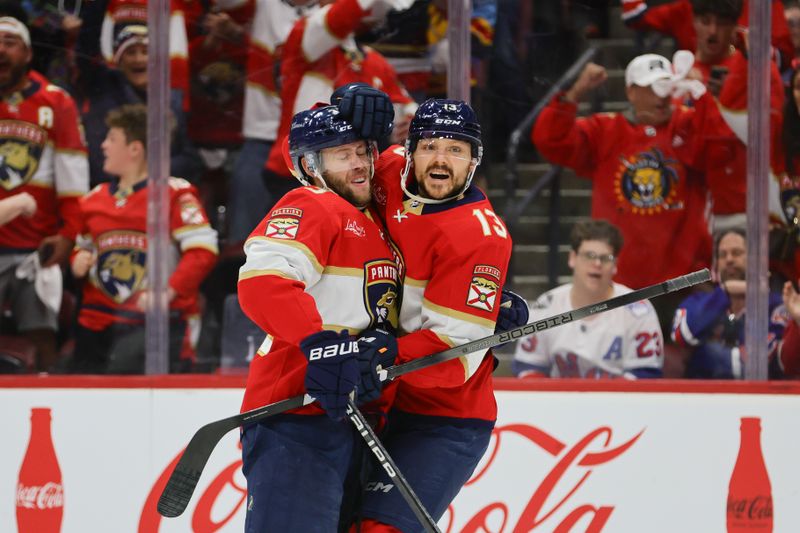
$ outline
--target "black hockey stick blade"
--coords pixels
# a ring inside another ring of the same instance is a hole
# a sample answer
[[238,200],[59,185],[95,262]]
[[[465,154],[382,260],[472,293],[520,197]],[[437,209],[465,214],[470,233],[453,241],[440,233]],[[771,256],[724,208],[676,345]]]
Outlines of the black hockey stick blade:
[[351,397],[348,402],[347,409],[347,415],[359,434],[364,440],[386,473],[390,480],[394,482],[402,496],[413,512],[427,533],[441,533],[436,523],[397,466]]
[[212,422],[202,427],[194,434],[173,471],[158,501],[157,510],[163,517],[177,517],[184,512],[199,481],[202,471],[215,447],[225,434],[239,427],[272,415],[309,404],[314,401],[312,397],[306,395],[290,398],[233,416]]
[[[703,269],[643,288],[602,302],[570,311],[483,338],[440,352],[382,370],[381,380],[393,379],[408,373],[524,337],[528,335],[603,312],[693,286],[711,280],[709,269]],[[207,424],[195,433],[170,477],[158,503],[158,512],[166,517],[180,516],[187,507],[202,471],[216,445],[226,433],[240,426],[257,422],[277,414],[312,403],[314,399],[307,395],[293,397]]]

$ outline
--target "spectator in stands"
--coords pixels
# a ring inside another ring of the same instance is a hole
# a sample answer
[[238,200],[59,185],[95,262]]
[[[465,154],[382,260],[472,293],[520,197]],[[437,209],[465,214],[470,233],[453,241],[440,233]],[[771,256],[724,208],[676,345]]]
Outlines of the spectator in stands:
[[[577,103],[587,93],[605,82],[607,75],[603,67],[589,62],[569,90],[556,96],[543,110],[533,129],[532,139],[539,152],[552,163],[573,168],[578,175],[593,180],[591,214],[593,218],[606,219],[620,229],[626,245],[615,262],[616,280],[623,285],[638,289],[710,265],[711,242],[705,217],[706,190],[701,180],[689,179],[686,167],[699,165],[702,154],[699,146],[709,114],[716,112],[716,104],[699,83],[691,85],[699,91],[695,108],[672,107],[671,100],[676,82],[670,61],[658,55],[648,54],[633,59],[625,71],[626,93],[632,108],[623,113],[598,114],[576,119]],[[662,319],[668,328],[674,309],[674,305]]]
[[790,320],[789,319],[781,341],[779,352],[779,361],[783,372],[786,377],[793,378],[800,378],[800,295],[797,291],[793,282],[787,281],[783,288],[783,302]]
[[[663,340],[656,313],[651,303],[645,300],[624,307],[532,335],[520,340],[516,349],[513,366],[515,374],[519,377],[561,377],[604,378],[608,377],[651,378],[661,377],[663,361]],[[558,287],[543,294],[530,308],[530,323],[631,292],[630,288],[612,281],[616,271],[616,259],[622,247],[622,236],[616,227],[604,220],[587,220],[574,225],[570,237],[571,248],[568,263],[573,272],[572,282]]]
[[[278,131],[279,142],[288,135],[292,116],[298,111],[311,108],[315,103],[328,101],[335,88],[353,82],[363,82],[378,88],[388,94],[395,107],[395,123],[402,122],[403,117],[414,115],[417,105],[398,80],[396,73],[383,56],[367,47],[361,47],[354,41],[354,32],[364,18],[376,4],[378,0],[336,0],[298,20],[289,35],[283,49],[281,67],[281,116]],[[268,157],[264,177],[266,185],[275,199],[297,185],[289,171],[280,150],[273,150]],[[400,10],[408,8],[413,0],[379,0],[393,8]]]
[[[109,181],[111,176],[103,172],[103,157],[101,146],[108,130],[104,120],[109,112],[125,104],[144,103],[147,99],[148,28],[143,25],[124,25],[115,36],[112,63],[108,66],[99,53],[99,40],[95,28],[100,26],[100,21],[105,14],[103,2],[93,2],[84,10],[84,21],[76,52],[78,75],[74,92],[80,108],[89,148],[91,186]],[[183,109],[183,91],[172,89],[170,96],[170,107],[177,124],[177,132],[171,145],[171,173],[193,181],[197,178],[200,168],[196,151],[188,140]]]
[[[710,65],[718,64],[725,58],[733,38],[736,27],[747,29],[749,8],[747,0],[672,0],[651,6],[644,0],[622,0],[622,17],[624,22],[635,29],[656,31],[674,38],[678,49],[695,50],[699,63]],[[785,15],[782,0],[771,0],[772,6],[772,45],[779,50],[785,66],[794,56],[794,47]]]
[[[11,0],[14,4],[21,5],[27,12],[30,28],[34,56],[30,67],[44,75],[54,84],[65,88],[69,88],[72,72],[74,47],[82,22],[79,11],[82,4],[81,0],[64,0],[57,2],[50,0]],[[4,10],[0,6],[0,12]]]
[[791,41],[794,54],[790,57],[793,59],[800,56],[800,3],[794,1],[786,2],[784,12],[786,21],[789,31]]
[[[73,100],[66,92],[51,84],[40,74],[28,71],[32,56],[30,37],[23,10],[18,17],[0,16],[0,175],[0,201],[25,192],[35,198],[36,210],[32,217],[25,219],[18,217],[0,227],[0,308],[10,309],[15,328],[36,346],[39,370],[47,372],[56,360],[56,334],[61,285],[55,286],[56,298],[36,288],[35,275],[41,279],[60,273],[59,265],[68,258],[80,225],[79,197],[88,190],[88,165],[77,110]],[[41,267],[35,267],[34,279],[17,277],[17,270],[34,252],[38,255]]]
[[[72,273],[79,279],[88,276],[79,313],[73,365],[76,372],[139,373],[144,372],[144,314],[148,306],[146,287],[147,247],[147,110],[143,104],[124,105],[110,113],[107,120],[109,131],[102,145],[105,172],[117,177],[114,181],[97,186],[80,201],[83,217],[79,246],[71,261]],[[215,263],[217,254],[216,233],[211,227],[193,186],[181,178],[169,178],[170,233],[176,265],[170,277],[168,291],[170,314],[170,372],[176,372],[188,367],[180,357],[188,317],[197,314],[198,287]]]
[[771,273],[770,284],[776,291],[785,281],[800,279],[800,113],[800,69],[790,70],[789,84],[784,112],[781,118],[780,137],[774,140],[771,146],[772,150],[771,166],[772,170],[770,196],[770,267]]
[[[676,311],[671,336],[676,344],[693,348],[686,366],[686,377],[705,379],[742,379],[744,362],[741,356],[744,344],[744,334],[747,255],[747,246],[745,232],[736,228],[716,233],[714,249],[716,265],[716,282],[711,292],[696,292],[685,299]],[[783,374],[777,353],[788,317],[782,303],[780,294],[772,292],[769,296],[769,337],[770,377],[779,377]]]
[[281,114],[280,81],[280,62],[283,45],[296,21],[302,16],[315,10],[318,0],[246,0],[242,2],[230,3],[231,7],[220,6],[232,22],[249,29],[249,43],[246,67],[246,78],[243,120],[240,125],[244,139],[232,170],[230,178],[227,211],[228,215],[228,240],[232,243],[243,243],[253,229],[262,219],[268,207],[280,198],[280,191],[274,192],[268,190],[261,176],[266,162],[278,134],[278,126]]

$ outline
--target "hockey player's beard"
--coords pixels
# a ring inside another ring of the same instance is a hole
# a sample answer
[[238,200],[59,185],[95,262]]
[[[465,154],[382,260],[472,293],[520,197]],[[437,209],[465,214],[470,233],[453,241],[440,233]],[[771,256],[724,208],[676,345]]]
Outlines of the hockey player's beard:
[[[366,207],[370,203],[372,192],[372,183],[370,173],[367,169],[362,170],[351,170],[344,179],[340,181],[331,178],[328,173],[324,173],[323,176],[328,187],[334,192],[359,209]],[[366,178],[367,188],[359,190],[353,190],[350,186],[350,180],[361,177]]]

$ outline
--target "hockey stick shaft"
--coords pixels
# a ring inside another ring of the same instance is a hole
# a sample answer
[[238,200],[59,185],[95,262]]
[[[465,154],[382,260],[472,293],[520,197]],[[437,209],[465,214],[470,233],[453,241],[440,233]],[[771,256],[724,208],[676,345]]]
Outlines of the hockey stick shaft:
[[[710,280],[709,269],[704,269],[678,277],[601,302],[563,313],[504,332],[496,334],[383,370],[381,380],[394,379],[407,373],[431,366],[478,351],[483,350],[567,323],[637,302],[686,288]],[[200,428],[191,439],[168,481],[158,503],[158,510],[164,517],[178,517],[186,508],[204,467],[216,445],[226,433],[241,426],[255,423],[274,415],[312,403],[315,399],[307,395],[300,395],[210,423]]]
[[428,512],[383,445],[354,402],[352,398],[348,401],[347,410],[347,415],[359,434],[364,440],[386,473],[390,480],[394,481],[399,491],[427,533],[440,533],[438,526]]

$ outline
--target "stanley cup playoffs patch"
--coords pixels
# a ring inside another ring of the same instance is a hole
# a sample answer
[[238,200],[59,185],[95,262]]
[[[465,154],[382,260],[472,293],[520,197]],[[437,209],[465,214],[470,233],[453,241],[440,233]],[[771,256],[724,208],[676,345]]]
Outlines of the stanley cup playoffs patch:
[[474,269],[471,282],[469,287],[466,305],[490,312],[494,310],[496,300],[500,290],[500,284],[501,272],[498,268],[487,265],[476,265]]
[[266,237],[285,240],[295,240],[296,238],[303,212],[301,208],[285,207],[274,210],[271,214],[271,217],[267,224],[265,233]]

